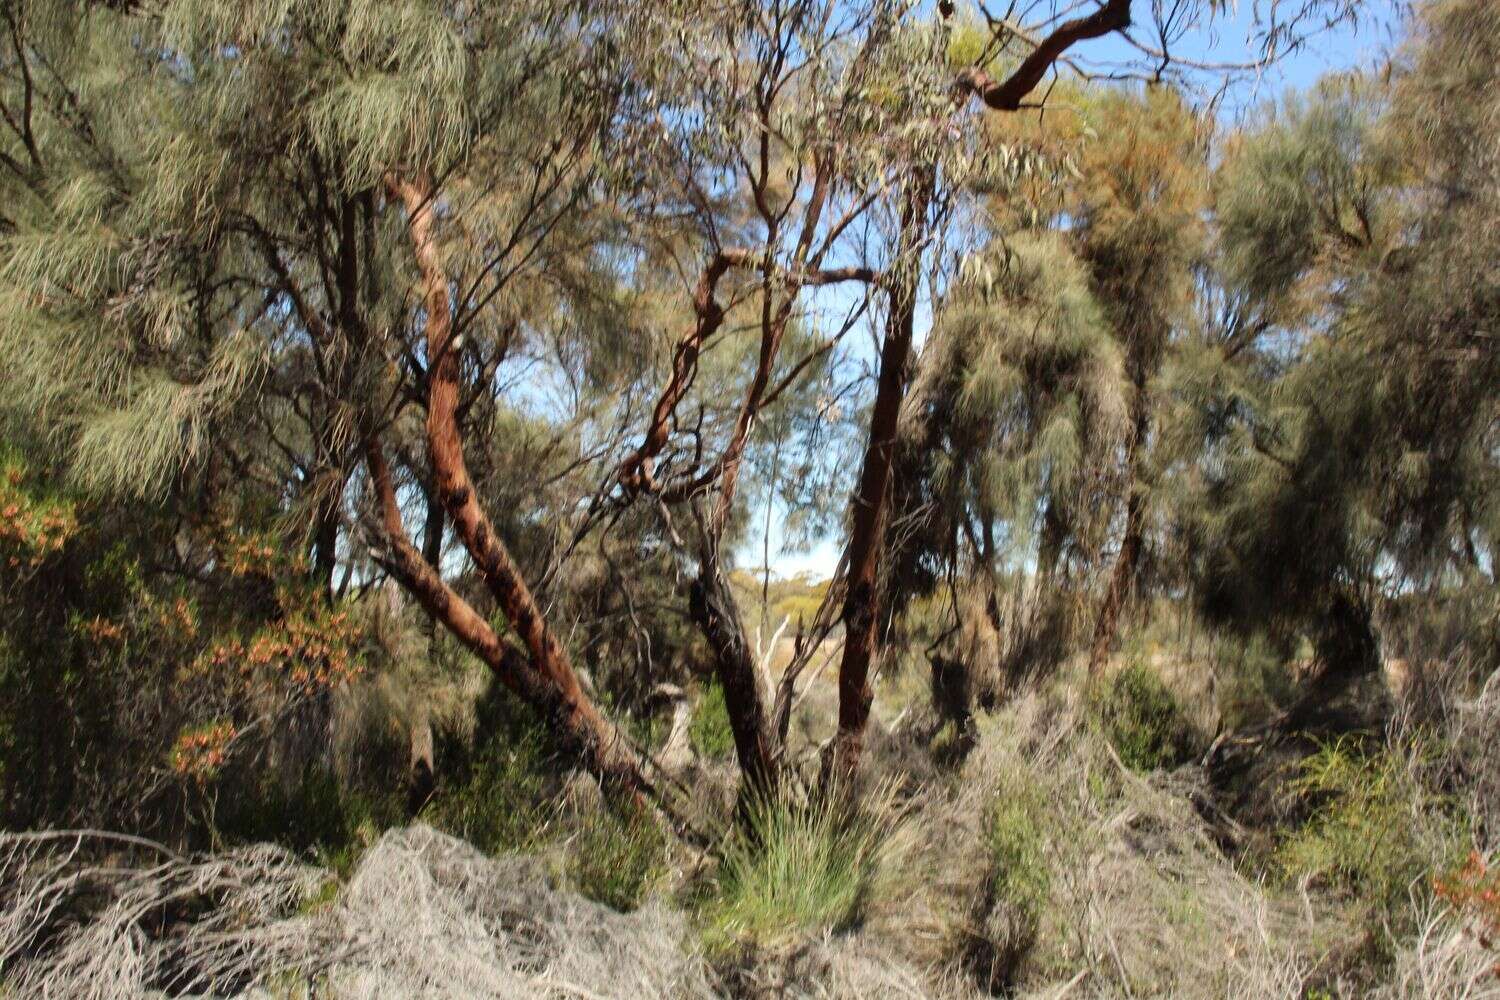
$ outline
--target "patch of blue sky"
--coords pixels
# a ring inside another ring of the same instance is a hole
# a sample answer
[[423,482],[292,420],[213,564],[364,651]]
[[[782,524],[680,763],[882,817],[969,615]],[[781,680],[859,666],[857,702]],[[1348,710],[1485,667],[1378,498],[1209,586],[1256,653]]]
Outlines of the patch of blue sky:
[[[1069,56],[1082,71],[1099,76],[1138,79],[1151,76],[1159,62],[1147,50],[1166,50],[1175,62],[1174,78],[1202,100],[1211,100],[1219,119],[1228,127],[1289,90],[1307,90],[1325,75],[1378,65],[1396,51],[1410,9],[1406,0],[1361,0],[1353,16],[1332,21],[1317,14],[1302,23],[1298,44],[1283,49],[1275,60],[1264,65],[1265,25],[1272,15],[1284,18],[1289,10],[1300,9],[1307,0],[1230,0],[1215,17],[1163,43],[1152,16],[1138,13],[1131,35],[1136,44],[1113,35],[1082,44]],[[783,529],[786,514],[777,504],[767,518],[764,506],[752,512],[751,523],[764,527],[746,537],[738,562],[747,568],[763,569],[768,551],[771,574],[784,578],[807,572],[824,579],[835,571],[841,552],[841,532],[794,542]],[[859,291],[839,287],[823,290],[810,305],[814,314],[842,314]],[[858,332],[854,336],[855,362],[871,367],[876,353],[875,339]],[[932,321],[930,307],[924,303],[917,316],[919,342]],[[1153,4],[1170,11],[1172,0],[1136,0],[1144,12]]]

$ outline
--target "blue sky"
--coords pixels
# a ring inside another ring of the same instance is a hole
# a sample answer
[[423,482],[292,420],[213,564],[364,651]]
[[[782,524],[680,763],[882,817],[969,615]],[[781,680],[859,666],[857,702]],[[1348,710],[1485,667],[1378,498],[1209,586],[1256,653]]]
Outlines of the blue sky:
[[[1365,0],[1358,24],[1343,23],[1321,32],[1259,76],[1245,75],[1231,86],[1218,106],[1221,119],[1228,125],[1257,106],[1290,89],[1305,89],[1327,73],[1376,64],[1398,44],[1404,0]],[[1229,0],[1235,6],[1208,30],[1197,30],[1172,45],[1173,54],[1194,62],[1243,63],[1253,61],[1258,51],[1253,35],[1256,6],[1264,7],[1274,0]],[[843,538],[836,534],[801,550],[784,549],[779,520],[774,511],[770,523],[771,570],[782,578],[807,571],[820,578],[831,576],[838,559]],[[1077,54],[1090,69],[1122,64],[1141,65],[1141,54],[1122,40],[1110,38],[1079,46]],[[763,566],[764,531],[753,530],[741,555],[741,564],[747,568]],[[1201,86],[1212,89],[1220,78],[1217,74],[1201,74]],[[1155,45],[1148,25],[1136,35],[1142,42]],[[766,525],[763,509],[754,515],[752,524]],[[1145,9],[1147,0],[1136,0]]]

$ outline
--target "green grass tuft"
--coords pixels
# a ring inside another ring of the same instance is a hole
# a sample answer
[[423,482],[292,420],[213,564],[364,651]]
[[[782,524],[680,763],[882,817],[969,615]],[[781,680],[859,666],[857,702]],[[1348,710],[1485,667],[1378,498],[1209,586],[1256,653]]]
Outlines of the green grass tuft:
[[734,832],[726,846],[711,896],[705,904],[705,938],[710,950],[720,950],[735,944],[769,947],[809,932],[845,929],[859,922],[873,890],[889,842],[890,824],[878,818],[889,811],[889,793],[868,795],[863,805],[851,805],[835,792],[806,803],[777,798],[751,803],[744,827]]
[[734,740],[722,688],[716,683],[707,685],[695,709],[689,728],[689,736],[691,744],[700,757],[711,759],[726,757],[734,749]]

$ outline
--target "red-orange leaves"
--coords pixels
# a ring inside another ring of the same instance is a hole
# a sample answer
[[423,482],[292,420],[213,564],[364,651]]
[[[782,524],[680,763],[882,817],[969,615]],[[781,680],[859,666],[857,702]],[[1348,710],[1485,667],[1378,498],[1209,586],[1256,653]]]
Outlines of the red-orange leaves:
[[0,556],[9,570],[34,569],[50,556],[61,550],[78,529],[78,519],[74,505],[69,501],[46,497],[28,489],[25,469],[14,461],[0,465]]
[[364,670],[357,654],[363,635],[346,611],[312,614],[298,613],[265,628],[248,639],[231,639],[215,645],[195,664],[195,668],[221,675],[237,675],[247,685],[270,690],[289,689],[290,694],[312,695],[335,688],[356,679]]
[[[1447,875],[1436,878],[1433,883],[1436,894],[1450,904],[1482,947],[1491,950],[1500,949],[1500,870],[1491,866],[1477,851],[1472,851],[1463,865]],[[1492,968],[1496,976],[1500,978],[1500,961]]]
[[237,734],[237,729],[232,723],[224,721],[204,725],[185,730],[180,734],[171,752],[171,768],[178,775],[204,784],[214,777],[227,759],[229,746]]

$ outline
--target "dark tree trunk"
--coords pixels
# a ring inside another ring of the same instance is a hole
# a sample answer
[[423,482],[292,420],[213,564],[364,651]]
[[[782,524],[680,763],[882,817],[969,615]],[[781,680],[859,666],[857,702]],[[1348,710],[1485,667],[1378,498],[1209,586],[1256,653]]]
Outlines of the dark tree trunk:
[[1108,658],[1118,635],[1120,614],[1133,591],[1143,544],[1144,518],[1144,498],[1141,491],[1139,462],[1145,447],[1150,424],[1144,361],[1136,358],[1132,366],[1135,370],[1132,403],[1133,408],[1132,425],[1126,451],[1124,488],[1126,505],[1126,517],[1121,544],[1096,622],[1091,649],[1088,676],[1097,677]]
[[1058,499],[1050,497],[1044,515],[1038,555],[1038,573],[1044,580],[1049,580],[1054,576],[1060,561],[1067,530],[1065,521],[1059,509]]
[[859,765],[872,699],[869,676],[878,659],[880,606],[879,571],[885,544],[891,471],[896,452],[900,412],[906,391],[920,273],[914,257],[925,231],[926,217],[935,188],[932,170],[923,167],[909,185],[903,210],[896,271],[891,277],[890,304],[867,445],[852,511],[852,527],[848,550],[847,588],[842,612],[845,640],[839,675],[839,715],[830,775],[836,782],[852,779]]
[[1132,593],[1142,547],[1143,500],[1133,488],[1127,502],[1125,531],[1098,616],[1092,642],[1089,669],[1090,676],[1097,676],[1107,661],[1117,637],[1121,612]]
[[334,594],[334,575],[337,559],[337,544],[340,522],[338,506],[335,501],[326,500],[319,503],[313,542],[313,557],[312,578],[330,604]]
[[742,776],[741,802],[745,803],[749,796],[773,793],[776,785],[775,745],[766,716],[763,697],[734,597],[716,559],[705,558],[700,577],[693,583],[690,596],[690,614],[707,640],[713,653],[716,675],[723,692]]

